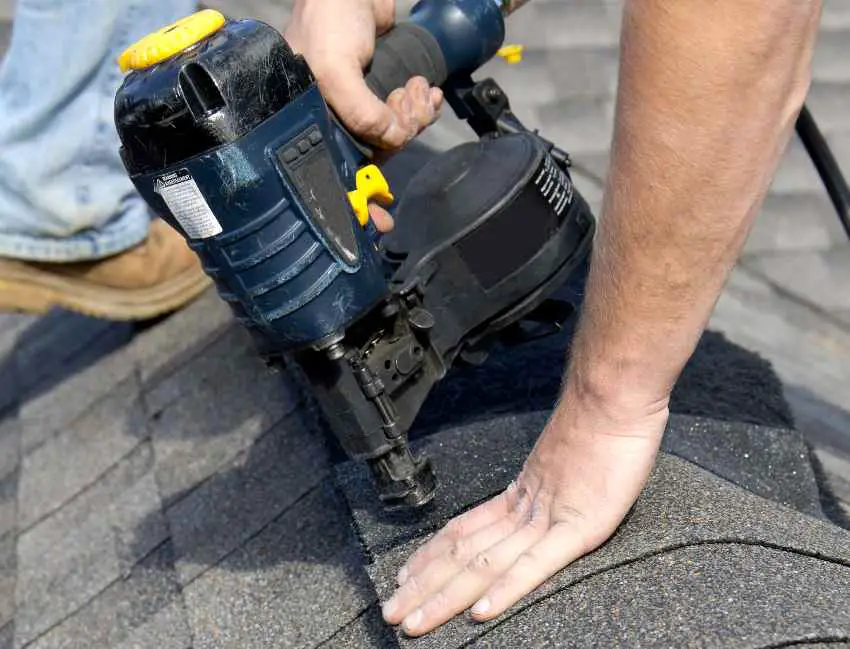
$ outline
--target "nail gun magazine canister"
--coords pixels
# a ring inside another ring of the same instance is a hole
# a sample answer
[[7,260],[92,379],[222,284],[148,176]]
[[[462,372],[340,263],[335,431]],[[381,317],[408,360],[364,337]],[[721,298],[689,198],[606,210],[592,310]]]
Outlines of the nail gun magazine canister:
[[349,194],[356,187],[361,155],[332,117],[304,60],[294,54],[277,29],[255,20],[226,21],[219,13],[205,10],[143,39],[120,58],[121,67],[129,73],[115,99],[115,122],[122,144],[121,157],[134,185],[153,211],[183,234],[239,320],[283,351],[312,345],[328,337],[375,305],[386,292],[386,279],[375,246],[376,233],[371,223],[361,225],[353,215]]

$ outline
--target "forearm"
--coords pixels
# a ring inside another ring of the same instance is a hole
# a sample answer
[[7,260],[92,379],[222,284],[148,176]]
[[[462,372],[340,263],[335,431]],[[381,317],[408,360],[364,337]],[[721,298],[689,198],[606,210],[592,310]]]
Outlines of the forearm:
[[664,406],[679,374],[694,350],[749,231],[791,134],[809,85],[812,50],[820,14],[820,0],[626,0],[622,37],[620,83],[610,172],[581,325],[574,344],[567,385],[609,400]]

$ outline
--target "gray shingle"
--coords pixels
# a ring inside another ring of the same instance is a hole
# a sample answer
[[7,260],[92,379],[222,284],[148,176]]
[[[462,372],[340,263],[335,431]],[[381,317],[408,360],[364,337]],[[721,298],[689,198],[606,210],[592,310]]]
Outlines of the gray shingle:
[[850,6],[843,0],[824,0],[823,5],[823,11],[822,24],[831,29],[843,29],[850,28]]
[[745,248],[745,253],[749,255],[773,251],[822,250],[846,243],[846,235],[841,227],[833,207],[825,193],[798,192],[787,194],[773,192],[768,195],[763,208],[758,216]]
[[772,289],[740,265],[734,273],[712,316],[711,327],[727,334],[730,339],[770,360],[775,371],[786,385],[805,386],[825,401],[843,409],[846,405],[846,386],[850,380],[850,333],[795,301],[779,299]]
[[33,640],[82,606],[119,576],[120,566],[108,518],[95,515],[73,529],[60,529],[49,520],[20,537],[19,544],[19,568],[17,586],[16,644],[21,646]]
[[297,398],[284,376],[270,373],[259,360],[246,331],[235,325],[172,375],[151,387],[146,397],[152,419],[150,423],[157,460],[156,474],[164,502],[168,504],[207,478],[249,446],[295,407]]
[[[169,543],[165,543],[138,564],[126,578],[116,580],[75,614],[52,628],[31,645],[32,649],[83,649],[143,646],[147,649],[165,647],[186,648],[187,629],[180,603],[173,565],[173,551]],[[147,638],[158,640],[168,638],[174,645],[139,645]],[[171,625],[168,629],[161,628],[164,623]]]
[[7,534],[0,537],[0,627],[5,626],[13,620],[15,612],[15,588],[17,568],[16,544],[16,538],[14,534]]
[[353,621],[344,626],[334,635],[320,645],[315,649],[398,649],[398,643],[392,630],[383,621],[380,608],[377,604],[369,607]]
[[818,81],[837,82],[850,82],[850,71],[845,64],[850,54],[850,46],[848,42],[846,30],[821,29],[814,56],[813,71],[813,78]]
[[821,130],[828,135],[837,132],[846,132],[850,127],[845,110],[848,96],[848,83],[827,82],[813,82],[806,100],[808,106]]
[[191,632],[188,625],[183,604],[181,599],[177,599],[157,613],[156,615],[136,629],[114,649],[191,649],[192,643]]
[[[367,467],[360,463],[346,463],[337,468],[337,479],[352,511],[359,535],[369,553],[380,553],[409,539],[419,537],[433,530],[436,521],[447,519],[468,503],[476,502],[506,486],[517,474],[529,449],[547,421],[548,412],[534,412],[513,415],[509,414],[476,422],[469,428],[476,433],[468,435],[440,434],[420,442],[433,458],[440,487],[438,496],[425,515],[401,513],[388,514],[378,508]],[[511,431],[511,444],[490,442],[505,431]]]
[[138,336],[131,346],[132,354],[139,366],[143,383],[155,382],[158,378],[180,368],[185,360],[198,350],[204,341],[220,333],[223,329],[234,321],[232,313],[227,305],[218,295],[214,289],[208,289],[205,293],[186,308],[172,315],[162,323]]
[[60,310],[53,310],[38,320],[19,336],[17,354],[18,373],[20,386],[26,398],[50,389],[65,379],[126,343],[133,336],[134,324],[106,321]]
[[624,566],[597,573],[554,594],[528,610],[520,612],[481,637],[473,646],[493,649],[512,646],[522,637],[522,647],[537,649],[558,647],[567,633],[570,647],[596,647],[603,638],[605,646],[652,648],[698,646],[708,648],[788,646],[797,639],[842,638],[850,641],[850,614],[840,593],[850,591],[850,571],[812,557],[766,547],[732,544],[686,547],[656,556],[638,558]]
[[182,584],[187,583],[250,538],[316,486],[329,472],[323,443],[298,414],[294,413],[277,425],[254,445],[169,509],[167,513],[178,557],[177,566]]
[[115,503],[144,491],[145,479],[151,473],[153,458],[149,444],[143,444],[76,499],[66,504],[57,512],[21,535],[18,540],[18,560],[16,638],[19,645],[29,641],[84,605],[125,572],[127,559],[141,555],[140,548],[150,547],[149,526],[134,527],[129,510],[115,507]]
[[[432,635],[414,642],[402,638],[402,646],[453,648],[501,624],[506,634],[513,628],[514,646],[528,629],[526,624],[512,625],[515,613],[549,599],[557,592],[571,589],[598,574],[612,572],[623,598],[641,599],[639,583],[619,571],[621,567],[653,555],[663,555],[683,546],[722,543],[776,547],[787,553],[820,557],[821,563],[805,564],[806,575],[798,574],[798,579],[812,579],[811,585],[819,585],[824,591],[817,596],[833,603],[822,610],[827,622],[815,612],[794,628],[816,626],[822,631],[842,629],[848,612],[838,603],[850,579],[850,534],[839,529],[752,495],[684,461],[662,456],[646,490],[617,535],[601,548],[571,565],[494,622],[479,626],[460,616]],[[653,610],[653,617],[644,621],[644,627],[663,626],[663,619],[685,617],[692,603],[686,596],[693,583],[669,566],[663,576],[655,576],[659,589],[666,589],[677,605]],[[423,539],[418,539],[377,553],[370,571],[382,600],[392,592],[397,569]],[[485,443],[483,438],[475,440],[465,458],[465,474],[469,482],[480,484],[476,498],[454,501],[459,511],[494,492],[484,476],[490,467],[476,457],[478,448]],[[568,610],[553,619],[532,608],[529,613],[537,624],[558,624],[563,633],[582,620],[588,629],[595,628],[592,615],[573,618]],[[773,613],[750,600],[739,601],[735,619],[749,612],[762,634],[771,632]],[[748,581],[753,589],[777,587],[771,577],[781,570],[770,567],[770,577],[755,569],[737,573],[739,589]],[[786,581],[785,589],[775,592],[787,602],[798,602],[797,613],[806,608],[792,582]],[[583,600],[610,603],[609,591],[602,586]],[[696,628],[696,637],[702,644],[714,633],[710,627]],[[680,646],[675,635],[661,635],[656,641],[667,646]],[[474,431],[459,429],[456,433],[471,443]],[[358,516],[358,528],[361,532],[373,523]],[[432,449],[442,448],[449,436],[431,442]],[[717,628],[719,637],[730,639],[730,628]],[[751,565],[758,565],[759,555],[750,552]],[[725,591],[718,587],[714,596],[722,596]],[[429,519],[436,530],[438,520]],[[444,498],[455,499],[455,494],[446,494]],[[625,646],[641,646],[633,641]]]
[[24,451],[31,450],[84,414],[100,399],[114,389],[115,385],[127,380],[134,372],[139,371],[143,382],[154,381],[180,366],[188,354],[209,336],[215,335],[233,319],[228,308],[213,291],[209,291],[188,307],[138,335],[127,345],[102,358],[96,363],[69,377],[53,389],[31,399],[22,405],[20,415],[24,432]]
[[102,359],[97,363],[61,383],[53,389],[31,399],[21,405],[19,416],[22,430],[22,449],[24,453],[30,452],[87,413],[96,403],[120,384],[131,378],[136,368],[125,350],[119,350]]
[[131,376],[106,397],[92,407],[88,413],[58,435],[22,459],[19,493],[20,512],[19,525],[23,530],[59,507],[95,481],[137,446],[148,435],[140,400],[139,384],[135,376]]
[[599,153],[609,150],[613,129],[614,101],[610,96],[578,96],[567,102],[558,101],[540,105],[536,111],[536,117],[530,120],[527,126],[531,128],[540,128],[542,135],[562,148],[576,155],[587,153]]
[[809,450],[800,434],[790,430],[751,425],[743,422],[728,422],[673,415],[662,445],[665,451],[688,460],[753,493],[814,517],[822,517],[819,490],[809,458]]
[[115,536],[122,573],[126,574],[139,561],[164,542],[170,535],[153,472],[149,471],[137,481],[120,492],[116,491],[115,499],[109,505],[109,515],[112,529]]
[[327,483],[312,491],[250,541],[186,587],[185,598],[196,649],[252,649],[258,647],[313,647],[330,637],[375,601],[362,567],[363,557],[350,525],[350,519],[343,504]]
[[20,449],[20,424],[17,417],[9,417],[0,420],[0,479],[17,469],[19,463]]
[[566,51],[550,50],[546,53],[545,68],[548,73],[549,83],[556,87],[557,96],[564,102],[571,102],[577,96],[615,96],[619,57],[618,49],[611,47],[585,47],[575,46]]
[[804,301],[828,312],[850,309],[850,293],[847,289],[847,279],[850,275],[850,250],[843,248],[835,248],[830,250],[818,251],[805,251],[763,254],[754,259],[747,259],[744,265],[764,275],[772,282],[783,287]]
[[18,489],[19,475],[18,471],[13,471],[0,478],[0,536],[7,534],[13,534],[17,529],[18,495]]
[[801,142],[797,137],[793,137],[790,142],[771,185],[771,191],[781,194],[789,194],[797,192],[810,193],[823,193],[823,185],[811,160]]
[[[613,4],[597,0],[562,0],[557,2],[543,2],[537,8],[537,17],[538,35],[533,42],[542,42],[547,48],[555,50],[560,49],[564,50],[582,46],[613,46],[619,43],[620,10]],[[518,14],[529,9],[535,9],[534,5],[523,8]]]

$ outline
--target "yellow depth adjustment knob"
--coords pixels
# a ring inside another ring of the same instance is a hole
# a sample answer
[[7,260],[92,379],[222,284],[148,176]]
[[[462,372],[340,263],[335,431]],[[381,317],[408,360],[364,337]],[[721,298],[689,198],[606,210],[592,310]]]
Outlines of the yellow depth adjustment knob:
[[123,73],[132,70],[142,70],[164,61],[178,54],[219,30],[226,22],[224,15],[214,10],[203,10],[180,20],[143,38],[120,55],[118,62]]
[[519,64],[522,60],[525,46],[513,44],[515,45],[508,45],[500,49],[496,54],[503,59],[509,64]]
[[385,207],[389,207],[395,199],[391,192],[387,181],[378,167],[374,165],[368,165],[358,170],[356,177],[356,189],[348,193],[349,200],[360,225],[365,227],[369,221],[368,200],[374,200]]

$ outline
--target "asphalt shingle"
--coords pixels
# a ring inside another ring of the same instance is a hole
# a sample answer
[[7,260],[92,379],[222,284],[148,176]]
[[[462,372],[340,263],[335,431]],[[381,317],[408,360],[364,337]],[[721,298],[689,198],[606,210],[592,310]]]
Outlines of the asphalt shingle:
[[768,195],[759,217],[756,221],[745,248],[745,254],[749,256],[776,251],[819,250],[842,245],[846,240],[846,236],[836,216],[834,208],[825,194],[802,192],[786,194],[776,192]]
[[850,291],[846,290],[846,279],[850,274],[850,256],[845,248],[834,248],[830,250],[793,251],[784,253],[779,252],[763,255],[756,259],[747,259],[746,266],[767,277],[776,284],[816,305],[825,312],[850,310]]
[[523,648],[596,647],[602,637],[606,646],[654,648],[697,646],[707,648],[796,646],[797,639],[850,638],[850,614],[840,593],[850,591],[850,570],[807,555],[766,547],[726,543],[679,548],[663,554],[637,558],[628,564],[598,572],[550,596],[528,610],[519,612],[484,634],[471,646],[492,649],[514,646],[521,637]]
[[[142,646],[146,649],[159,649],[168,645],[140,645],[146,638],[167,639],[180,649],[187,647],[187,627],[180,605],[179,590],[174,573],[173,550],[170,543],[164,543],[136,565],[127,577],[115,580],[97,597],[91,600],[75,615],[50,628],[29,647],[33,649],[83,649]],[[170,624],[168,629],[161,628],[164,623]]]
[[154,446],[157,458],[156,475],[163,499],[167,505],[216,472],[294,409],[298,399],[284,376],[269,372],[258,357],[247,333],[240,327],[233,326],[213,341],[196,356],[162,381],[153,383],[146,396]]
[[[149,444],[143,444],[114,467],[82,494],[55,513],[20,535],[18,540],[16,644],[24,645],[82,607],[130,569],[128,562],[143,555],[142,549],[152,548],[151,534],[161,540],[162,528],[154,530],[143,513],[149,508],[142,506],[137,528],[126,505],[145,492],[145,481],[152,471],[153,455]],[[123,506],[114,506],[123,501]]]
[[0,537],[0,628],[13,621],[15,613],[15,587],[17,558],[16,553],[16,538],[14,534],[7,534]]
[[66,429],[23,458],[21,465],[21,476],[19,492],[19,526],[25,529],[73,498],[79,492],[95,482],[102,475],[133,450],[147,436],[146,421],[141,403],[139,385],[136,377],[132,375]]
[[0,536],[8,534],[14,535],[17,530],[17,513],[18,509],[17,504],[19,475],[17,471],[13,471],[0,478]]
[[363,558],[343,502],[326,482],[312,491],[251,540],[185,588],[185,598],[196,649],[234,649],[314,647],[332,636],[341,628],[359,616],[376,599],[362,568]]
[[19,336],[17,346],[17,363],[19,384],[23,398],[28,399],[45,392],[125,344],[132,338],[135,326],[131,323],[111,322],[55,309],[36,321]]
[[327,474],[329,469],[323,442],[296,413],[281,422],[246,451],[169,509],[167,515],[178,555],[178,570],[182,584],[187,583],[252,537],[315,487]]
[[[593,636],[600,641],[598,620],[585,608],[560,607],[560,613],[551,617],[545,607],[538,611],[537,605],[564,591],[563,597],[577,597],[609,611],[625,600],[642,600],[645,583],[657,582],[657,593],[667,593],[666,608],[642,608],[642,628],[657,630],[652,638],[613,634],[611,643],[623,646],[680,646],[681,629],[664,621],[690,621],[692,641],[706,647],[723,640],[726,646],[752,646],[734,633],[740,620],[749,615],[749,633],[771,639],[777,629],[785,641],[811,635],[812,629],[850,639],[850,618],[843,603],[850,579],[850,535],[846,532],[746,492],[682,460],[662,455],[650,483],[617,535],[603,547],[569,566],[495,622],[480,625],[460,616],[431,635],[415,641],[399,636],[401,646],[447,649],[467,644],[498,627],[503,647],[524,643],[530,626],[539,625],[550,643],[556,638]],[[433,453],[443,461],[442,451],[458,452],[450,437],[463,438],[468,449],[462,460],[466,482],[476,484],[473,494],[444,493],[442,498],[451,500],[457,513],[495,492],[485,474],[492,468],[477,455],[480,448],[504,438],[504,431],[489,429],[479,438],[475,426],[440,434],[429,442]],[[361,537],[367,539],[367,548],[375,547],[370,573],[383,600],[394,588],[396,571],[424,538],[382,546],[368,544],[373,521],[355,512]],[[693,566],[712,573],[701,586],[681,570],[675,555],[678,548],[716,544],[745,546],[746,559],[726,553],[728,563],[715,565],[711,554],[695,556]],[[750,595],[726,604],[732,613],[720,621],[715,617],[691,617],[695,597],[714,605],[731,589],[747,590]],[[662,573],[645,582],[635,579],[625,566],[658,555]],[[608,573],[618,586],[617,595],[604,583],[582,596],[581,588],[597,575]],[[765,557],[764,548],[792,557],[788,568],[781,558],[762,571],[755,569]],[[808,587],[816,588],[820,611],[811,611],[805,595]],[[774,610],[789,612],[789,626],[774,624]],[[446,518],[432,515],[426,519],[435,530]],[[752,598],[762,589],[772,591],[758,600]],[[556,646],[541,641],[531,646]]]
[[97,402],[138,371],[142,383],[159,380],[171,370],[178,368],[187,355],[207,338],[214,335],[233,320],[228,307],[213,291],[209,291],[184,310],[141,332],[128,344],[101,358],[97,362],[68,377],[53,389],[28,399],[21,407],[19,416],[23,430],[23,445],[25,453],[32,450],[83,415]]
[[353,621],[340,628],[338,632],[320,645],[315,649],[398,649],[398,643],[392,630],[383,622],[380,607],[376,604],[369,607]]
[[[372,571],[385,596],[384,574],[437,523],[503,485],[515,473],[559,388],[566,337],[501,354],[482,369],[461,371],[433,395],[414,435],[438,434],[424,443],[437,449],[445,499],[424,520],[392,523],[367,515],[374,502],[361,467],[340,470],[348,501],[356,505],[359,537],[349,528],[350,513],[327,482],[315,487],[328,471],[322,440],[298,425],[297,398],[286,378],[269,376],[213,290],[192,305],[123,344],[135,330],[56,313],[34,328],[34,318],[0,316],[0,416],[28,390],[18,431],[0,424],[0,649],[39,636],[31,648],[189,649],[194,647],[321,646],[333,649],[399,646],[395,634],[381,622],[373,587],[364,577],[365,549],[376,561]],[[566,572],[542,600],[494,630],[478,646],[545,646],[549,638],[596,645],[603,633],[625,645],[637,638],[645,647],[665,636],[674,644],[700,643],[727,624],[757,640],[788,640],[790,631],[825,621],[802,615],[795,603],[814,601],[829,623],[838,618],[829,591],[845,584],[843,575],[815,559],[773,549],[701,545],[713,534],[737,534],[761,540],[770,535],[788,545],[820,544],[818,552],[833,553],[828,528],[771,505],[677,460],[666,458],[624,535]],[[664,448],[760,495],[817,516],[817,492],[799,435],[783,429],[791,420],[765,365],[709,335],[674,396],[677,409],[703,418],[675,418]],[[526,60],[516,68],[495,60],[481,74],[493,74],[508,89],[522,118],[567,149],[596,176],[606,176],[616,71],[619,3],[596,0],[535,0],[510,19],[508,40],[528,46]],[[787,156],[750,245],[749,251],[821,249],[842,240],[810,161],[796,142]],[[829,134],[845,132],[846,113],[838,100],[848,78],[840,67],[847,38],[827,34],[818,53],[812,105]],[[255,15],[282,27],[292,2],[217,0],[212,3],[240,16]],[[126,404],[116,395],[139,377],[145,406],[129,410],[141,426],[125,428]],[[763,616],[741,621],[739,612],[769,606],[788,614],[772,636],[764,635]],[[29,528],[16,544],[13,533],[18,497],[18,434],[23,436],[22,525]],[[609,570],[616,557],[632,559],[667,542],[698,544]],[[850,27],[845,0],[826,0],[825,19],[831,29]],[[459,624],[456,630],[413,645],[448,647],[469,628]],[[600,189],[578,173],[581,192],[598,208]],[[443,119],[449,137],[472,135],[463,125]],[[2,623],[15,607],[15,590],[20,608],[17,625]],[[132,447],[147,436],[149,416],[154,442]],[[0,54],[9,25],[0,21]],[[765,388],[755,397],[745,388],[755,383]],[[736,566],[753,577],[742,584]],[[747,426],[742,418],[771,425]],[[759,588],[773,590],[759,601]],[[185,606],[179,584],[187,585]]]
[[178,598],[160,611],[148,621],[132,631],[129,636],[118,645],[115,649],[192,649],[192,643],[191,632],[188,625],[182,599]]
[[0,420],[0,480],[18,468],[20,456],[20,423],[16,417],[8,417]]
[[791,430],[754,425],[741,422],[727,422],[709,419],[673,415],[662,445],[663,450],[689,461],[753,493],[814,517],[823,517],[820,492],[810,459],[809,450],[801,435]]

